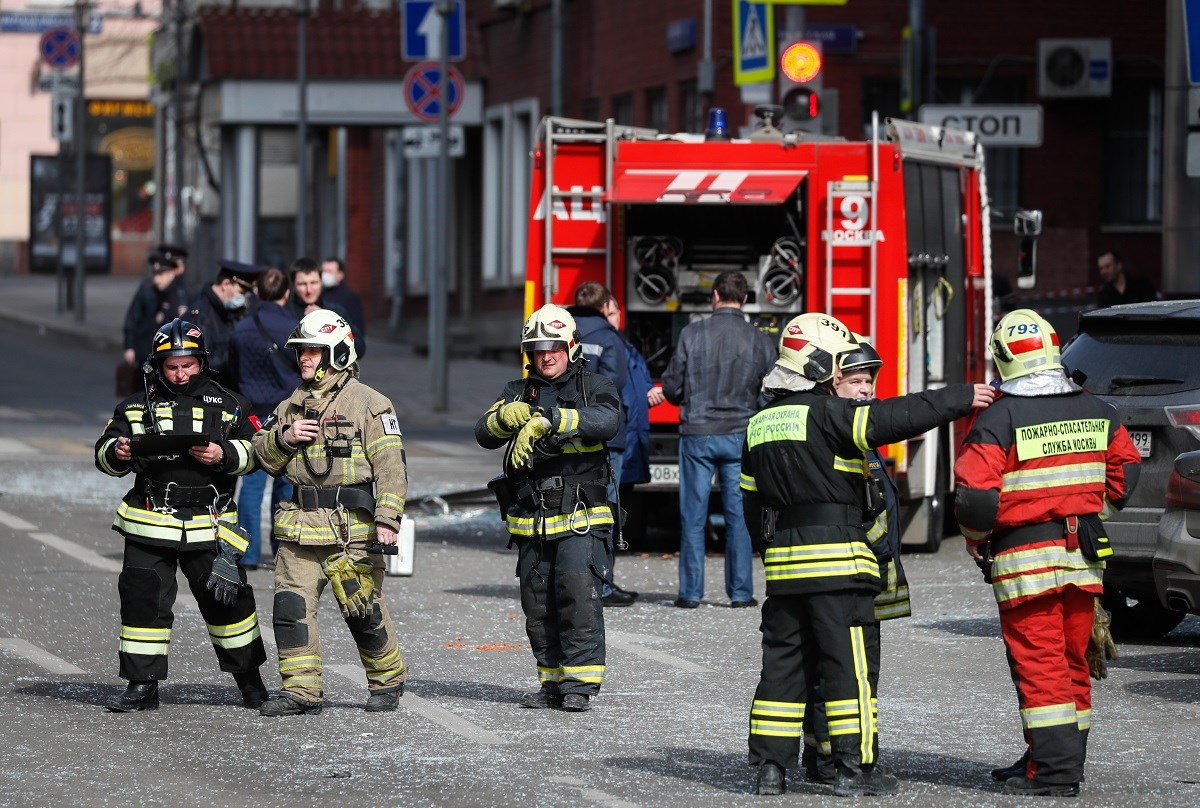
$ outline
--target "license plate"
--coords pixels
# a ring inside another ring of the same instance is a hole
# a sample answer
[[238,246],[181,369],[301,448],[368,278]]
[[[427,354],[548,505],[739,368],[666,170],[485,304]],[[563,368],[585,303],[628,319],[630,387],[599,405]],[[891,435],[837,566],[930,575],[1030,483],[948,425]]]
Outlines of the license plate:
[[650,464],[650,482],[653,484],[679,484],[679,468],[677,464]]
[[1144,458],[1151,456],[1152,448],[1152,433],[1148,430],[1128,430],[1128,434],[1138,451],[1140,456]]

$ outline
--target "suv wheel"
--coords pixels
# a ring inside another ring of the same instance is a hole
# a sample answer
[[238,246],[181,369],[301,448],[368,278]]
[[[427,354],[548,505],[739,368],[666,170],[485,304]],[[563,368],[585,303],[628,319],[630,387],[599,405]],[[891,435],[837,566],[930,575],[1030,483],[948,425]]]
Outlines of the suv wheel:
[[1179,625],[1187,613],[1168,609],[1150,598],[1133,601],[1120,594],[1101,596],[1101,605],[1112,614],[1111,630],[1114,638],[1127,640],[1134,639],[1159,639]]

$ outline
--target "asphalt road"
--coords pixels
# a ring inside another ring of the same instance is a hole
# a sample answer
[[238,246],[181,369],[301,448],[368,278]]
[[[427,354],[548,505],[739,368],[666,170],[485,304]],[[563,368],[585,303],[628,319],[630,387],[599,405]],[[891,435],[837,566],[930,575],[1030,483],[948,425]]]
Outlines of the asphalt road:
[[[365,714],[360,708],[367,691],[356,652],[331,598],[321,608],[328,703],[320,715],[270,720],[242,707],[230,677],[218,672],[200,615],[185,596],[178,607],[168,680],[157,712],[117,715],[97,706],[124,687],[117,674],[119,537],[108,528],[125,483],[94,471],[89,450],[112,406],[110,361],[52,338],[15,338],[12,327],[0,326],[18,382],[0,395],[0,511],[0,805],[81,805],[286,806],[329,804],[507,806],[711,806],[771,804],[752,795],[746,756],[747,714],[759,667],[758,611],[727,609],[720,557],[709,559],[706,605],[696,610],[675,610],[676,560],[658,555],[621,557],[618,566],[623,583],[643,593],[637,606],[606,611],[609,672],[593,711],[583,714],[522,710],[516,699],[537,684],[512,576],[515,559],[490,508],[417,518],[416,575],[388,579],[385,590],[411,672],[409,688],[396,714]],[[914,595],[915,616],[885,625],[880,707],[882,759],[902,780],[902,793],[888,805],[1011,806],[988,776],[990,767],[1011,762],[1020,752],[1020,726],[991,596],[956,540],[948,540],[937,556],[905,556]],[[1077,805],[1200,804],[1195,744],[1200,690],[1200,620],[1191,617],[1160,644],[1123,646],[1107,680],[1097,685],[1087,781]],[[834,801],[827,789],[792,779],[786,805],[823,805]],[[270,625],[271,571],[251,572],[264,628]],[[280,682],[270,662],[263,673],[272,689]]]

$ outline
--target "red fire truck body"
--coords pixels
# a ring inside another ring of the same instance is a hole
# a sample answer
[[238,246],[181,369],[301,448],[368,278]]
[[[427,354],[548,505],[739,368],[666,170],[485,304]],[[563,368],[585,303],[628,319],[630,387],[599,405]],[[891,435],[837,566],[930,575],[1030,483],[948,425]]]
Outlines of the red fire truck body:
[[[744,311],[751,322],[775,336],[791,317],[806,311],[828,312],[871,341],[885,362],[876,387],[880,398],[986,377],[986,341],[991,324],[989,219],[982,152],[971,134],[895,120],[886,122],[886,135],[862,142],[784,136],[768,126],[744,140],[706,141],[699,135],[664,135],[647,129],[550,117],[542,121],[534,155],[525,301],[527,313],[548,302],[571,305],[576,286],[589,279],[603,282],[620,302],[627,336],[644,355],[656,379],[665,368],[684,325],[711,312],[711,283],[722,270],[742,271],[751,291]],[[906,542],[937,549],[950,485],[954,441],[947,430],[937,431],[887,449],[901,493]],[[652,409],[652,482],[643,489],[650,495],[677,490],[677,409],[666,403]]]

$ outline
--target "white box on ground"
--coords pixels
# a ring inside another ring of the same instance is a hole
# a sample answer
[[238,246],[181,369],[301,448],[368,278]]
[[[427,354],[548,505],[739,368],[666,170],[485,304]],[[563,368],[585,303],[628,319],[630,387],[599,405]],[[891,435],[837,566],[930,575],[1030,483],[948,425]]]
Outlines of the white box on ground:
[[391,576],[412,576],[414,570],[415,526],[411,519],[406,518],[401,521],[400,529],[397,538],[398,554],[385,556],[386,560],[385,573]]

